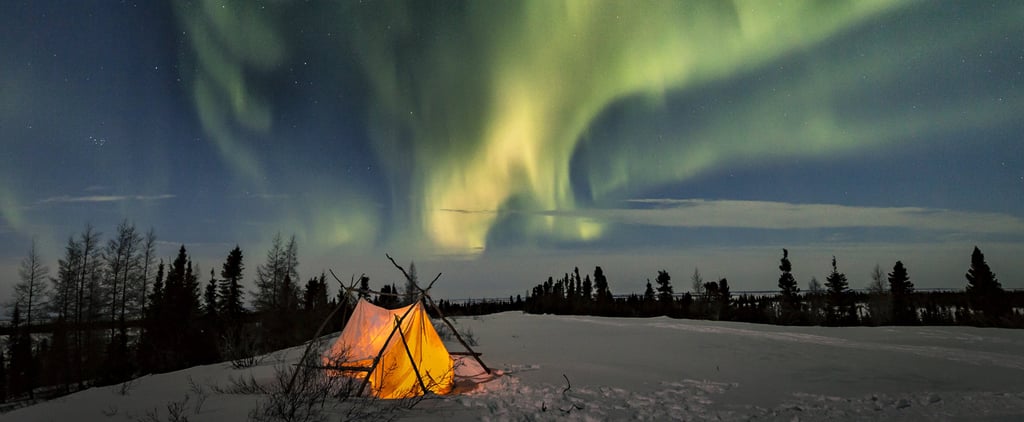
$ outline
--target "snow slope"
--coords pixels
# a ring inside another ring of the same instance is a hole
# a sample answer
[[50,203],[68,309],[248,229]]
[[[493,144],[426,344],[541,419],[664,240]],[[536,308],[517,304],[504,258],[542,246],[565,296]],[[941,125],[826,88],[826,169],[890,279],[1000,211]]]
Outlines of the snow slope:
[[[961,327],[893,327],[867,328],[788,327],[661,318],[637,319],[534,315],[507,313],[456,320],[460,331],[473,333],[486,364],[505,373],[467,393],[425,400],[412,409],[398,412],[399,419],[414,421],[458,420],[814,420],[1024,420],[1024,330],[988,329]],[[189,377],[199,386],[226,385],[230,377],[251,372],[260,381],[271,377],[275,361],[294,362],[302,351],[293,348],[274,355],[253,369],[235,370],[225,363],[141,378],[125,396],[114,387],[97,388],[2,415],[0,420],[25,421],[102,420],[143,420],[157,408],[166,419],[166,404],[190,394]],[[242,421],[261,397],[209,393],[197,413],[194,398],[186,404],[189,421]],[[468,362],[460,371],[470,374],[476,369]],[[453,342],[448,348],[454,351],[462,348]]]

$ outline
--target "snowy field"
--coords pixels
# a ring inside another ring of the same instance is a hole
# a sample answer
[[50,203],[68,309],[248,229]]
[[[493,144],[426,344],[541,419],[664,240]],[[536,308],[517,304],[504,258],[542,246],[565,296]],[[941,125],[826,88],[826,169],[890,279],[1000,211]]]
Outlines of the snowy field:
[[[1024,330],[986,329],[959,327],[896,327],[864,328],[788,327],[661,318],[639,319],[502,314],[455,320],[460,331],[473,333],[486,364],[505,373],[467,393],[423,400],[412,409],[396,412],[397,419],[413,421],[466,420],[1002,420],[1024,420]],[[188,421],[243,421],[261,397],[209,392],[211,385],[226,385],[231,377],[251,373],[259,380],[267,379],[279,362],[295,362],[302,350],[294,349],[271,355],[255,368],[236,370],[223,363],[141,378],[122,396],[117,386],[95,388],[0,416],[5,421],[126,420],[167,420],[167,404],[191,395],[184,414]],[[202,406],[197,406],[196,387],[207,390]],[[461,350],[457,343],[450,343],[449,351]],[[468,364],[461,371],[473,371]]]

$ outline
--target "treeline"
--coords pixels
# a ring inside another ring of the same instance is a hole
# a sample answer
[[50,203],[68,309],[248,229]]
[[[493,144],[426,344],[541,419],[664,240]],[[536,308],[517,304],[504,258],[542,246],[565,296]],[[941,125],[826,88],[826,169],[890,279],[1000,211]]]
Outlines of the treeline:
[[[79,235],[69,237],[53,276],[36,251],[34,243],[20,266],[5,344],[0,351],[0,401],[34,399],[38,391],[52,397],[92,386],[119,383],[144,374],[171,371],[200,364],[245,358],[297,344],[310,338],[321,322],[338,303],[339,297],[329,298],[324,274],[299,284],[297,246],[294,237],[286,242],[276,235],[263,263],[257,266],[253,281],[257,290],[250,292],[243,287],[247,269],[242,250],[238,246],[227,252],[223,265],[206,273],[194,265],[184,244],[168,262],[156,257],[156,237],[152,229],[143,235],[127,220],[118,226],[113,236],[103,244],[100,233],[88,224]],[[339,330],[345,322],[336,318],[331,329]]]
[[846,275],[840,271],[835,256],[831,261],[832,270],[823,284],[812,276],[805,291],[801,290],[793,275],[788,250],[784,249],[779,266],[778,293],[760,295],[732,294],[728,280],[705,281],[697,268],[690,278],[690,291],[677,295],[668,271],[658,271],[653,284],[648,278],[643,294],[613,295],[603,269],[598,265],[591,274],[580,275],[579,267],[557,279],[551,277],[532,288],[523,304],[524,312],[631,317],[662,316],[789,325],[820,325],[839,326],[862,325],[968,325],[1024,328],[1024,292],[1010,292],[1003,289],[995,274],[988,265],[981,250],[975,246],[965,278],[966,284],[963,291],[924,292],[916,291],[910,278],[909,271],[901,261],[896,262],[887,274],[877,265],[871,275],[872,280],[867,292],[856,292],[850,288]]

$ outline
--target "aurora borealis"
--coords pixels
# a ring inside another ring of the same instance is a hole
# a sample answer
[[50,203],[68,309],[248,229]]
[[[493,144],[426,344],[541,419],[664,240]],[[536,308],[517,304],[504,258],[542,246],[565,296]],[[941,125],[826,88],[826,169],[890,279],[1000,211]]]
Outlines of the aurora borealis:
[[[208,269],[239,242],[253,270],[274,232],[297,235],[305,275],[332,267],[344,274],[377,271],[356,266],[388,251],[453,275],[449,282],[472,296],[517,292],[551,274],[579,266],[611,265],[623,292],[659,268],[670,268],[682,284],[695,265],[744,289],[772,289],[778,248],[790,247],[801,285],[829,265],[822,257],[846,254],[852,285],[859,288],[871,265],[906,261],[919,286],[958,287],[972,246],[982,246],[1006,287],[1023,287],[1024,217],[1024,26],[1024,7],[1016,2],[824,1],[614,1],[316,2],[208,0],[187,2],[11,2],[0,19],[0,231],[0,282],[15,277],[13,268],[35,237],[49,261],[56,262],[63,240],[89,222],[106,232],[124,217],[153,228],[169,248],[184,242]],[[490,268],[517,268],[533,258],[537,263],[530,273],[502,275],[512,288],[479,279]]]

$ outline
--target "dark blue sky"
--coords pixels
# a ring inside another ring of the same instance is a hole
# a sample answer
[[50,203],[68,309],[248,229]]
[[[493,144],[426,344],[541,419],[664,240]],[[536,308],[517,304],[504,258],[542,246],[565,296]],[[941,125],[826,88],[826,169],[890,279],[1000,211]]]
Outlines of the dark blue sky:
[[46,261],[54,268],[65,239],[89,223],[108,233],[124,218],[157,232],[165,256],[183,242],[202,266],[217,265],[237,242],[244,250],[252,273],[275,233],[297,236],[303,276],[331,268],[343,274],[367,272],[381,282],[395,277],[382,256],[386,250],[426,272],[444,271],[448,296],[487,296],[519,293],[550,274],[603,265],[620,293],[642,289],[641,281],[666,267],[683,286],[695,266],[742,289],[773,289],[780,247],[790,247],[798,282],[824,277],[834,254],[856,288],[864,286],[871,267],[903,260],[920,287],[960,287],[973,245],[981,246],[1006,287],[1024,287],[1024,118],[1024,8],[1017,2],[934,2],[860,1],[810,5],[758,2],[653,2],[644,7],[614,2],[248,2],[11,2],[0,17],[0,284],[15,281],[17,264],[35,238]]

